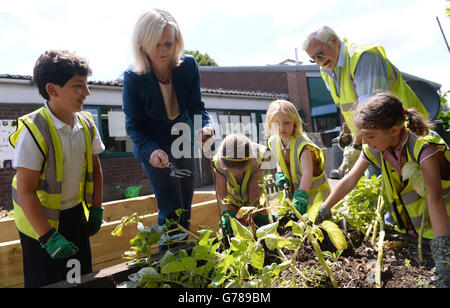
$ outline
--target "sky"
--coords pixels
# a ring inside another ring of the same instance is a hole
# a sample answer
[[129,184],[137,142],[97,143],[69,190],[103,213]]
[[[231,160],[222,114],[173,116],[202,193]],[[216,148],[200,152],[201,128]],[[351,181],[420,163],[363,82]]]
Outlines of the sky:
[[0,8],[0,74],[32,75],[33,66],[39,55],[48,49],[67,49],[87,58],[93,71],[91,81],[108,81],[117,79],[134,62],[131,47],[131,36],[136,19],[143,12],[153,7],[166,8],[179,23],[184,39],[186,49],[207,53],[221,66],[261,66],[279,63],[287,58],[294,59],[297,51],[298,60],[309,64],[307,55],[301,48],[302,41],[306,34],[321,25],[327,25],[334,29],[341,38],[345,37],[355,42],[379,44],[385,48],[388,58],[401,71],[441,84],[444,92],[450,90],[450,54],[436,20],[437,16],[450,45],[450,18],[446,17],[445,8],[450,6],[450,1],[442,0],[275,0],[229,0],[225,1],[207,0],[184,1],[172,0],[38,0],[2,1]]

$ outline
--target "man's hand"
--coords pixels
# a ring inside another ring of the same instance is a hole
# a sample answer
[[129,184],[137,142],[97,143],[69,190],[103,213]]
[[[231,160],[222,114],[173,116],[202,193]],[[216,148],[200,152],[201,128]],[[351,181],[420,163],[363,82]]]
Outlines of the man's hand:
[[158,168],[166,168],[169,162],[168,156],[163,150],[159,149],[157,149],[151,154],[149,162],[153,167]]
[[358,159],[361,153],[361,149],[356,149],[354,146],[350,145],[351,146],[347,146],[344,150],[343,157],[343,161],[341,165],[338,170],[340,174],[346,174],[351,170]]

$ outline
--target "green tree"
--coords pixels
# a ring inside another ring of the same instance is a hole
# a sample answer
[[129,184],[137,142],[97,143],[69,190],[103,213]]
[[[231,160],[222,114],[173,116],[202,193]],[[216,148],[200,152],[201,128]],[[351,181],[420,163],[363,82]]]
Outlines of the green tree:
[[188,54],[193,55],[199,66],[218,66],[218,65],[208,54],[208,53],[203,54],[201,53],[197,50],[193,51],[189,50],[185,50],[185,54]]

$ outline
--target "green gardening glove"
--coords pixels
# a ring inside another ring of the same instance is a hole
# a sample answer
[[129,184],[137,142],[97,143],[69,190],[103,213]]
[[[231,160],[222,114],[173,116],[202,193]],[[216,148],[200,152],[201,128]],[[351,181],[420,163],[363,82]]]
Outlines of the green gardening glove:
[[448,288],[450,287],[450,236],[438,236],[430,241],[430,245],[433,258],[436,267],[436,271],[439,275],[439,277],[443,282],[445,287]]
[[[270,223],[269,219],[267,214],[258,214],[253,217],[254,222],[259,226],[266,225]],[[278,217],[277,215],[272,215],[273,221],[275,221]]]
[[283,172],[277,172],[275,175],[276,183],[277,187],[281,190],[285,189],[284,188],[284,184],[286,184],[288,187],[290,184],[290,183],[289,179],[285,176]]
[[79,250],[77,246],[73,243],[69,241],[62,235],[57,231],[53,229],[53,233],[49,239],[44,243],[42,242],[40,243],[43,248],[46,249],[52,259],[66,259],[74,255]]
[[89,209],[89,218],[87,228],[89,237],[95,234],[100,230],[102,222],[103,222],[103,213],[104,209],[101,205],[100,207],[95,206],[91,206]]
[[319,209],[318,213],[314,222],[315,225],[321,224],[324,220],[328,220],[332,218],[332,214],[329,208],[323,203],[322,204]]
[[301,215],[305,214],[307,212],[308,204],[307,199],[308,201],[308,196],[306,191],[302,190],[299,189],[294,192],[294,195],[292,201],[295,208]]
[[232,210],[223,210],[221,214],[221,224],[222,230],[225,235],[225,233],[229,234],[232,233],[231,221],[230,218],[235,218],[236,216],[236,212]]

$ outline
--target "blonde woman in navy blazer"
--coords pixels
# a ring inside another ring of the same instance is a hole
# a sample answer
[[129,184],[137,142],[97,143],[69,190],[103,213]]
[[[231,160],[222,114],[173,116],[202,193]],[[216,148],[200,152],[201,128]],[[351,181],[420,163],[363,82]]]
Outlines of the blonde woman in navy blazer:
[[[133,44],[136,63],[134,67],[124,72],[123,97],[123,110],[126,116],[126,129],[133,143],[133,151],[136,158],[140,160],[149,179],[159,207],[158,224],[163,226],[167,219],[178,220],[175,210],[183,209],[181,217],[179,221],[182,226],[189,229],[189,224],[194,186],[194,176],[186,177],[182,179],[170,177],[167,165],[170,162],[182,169],[190,169],[194,174],[195,162],[193,155],[194,136],[193,127],[194,115],[201,115],[203,135],[212,135],[213,131],[209,117],[201,100],[200,79],[198,65],[192,56],[183,54],[184,47],[183,39],[176,21],[168,12],[158,9],[154,9],[141,15],[136,24],[133,36]],[[177,133],[171,135],[176,123],[187,123],[190,128],[190,136],[184,136],[189,138],[191,149],[189,157],[175,158],[171,150],[173,141],[180,137]],[[166,248],[160,245],[160,250]]]

